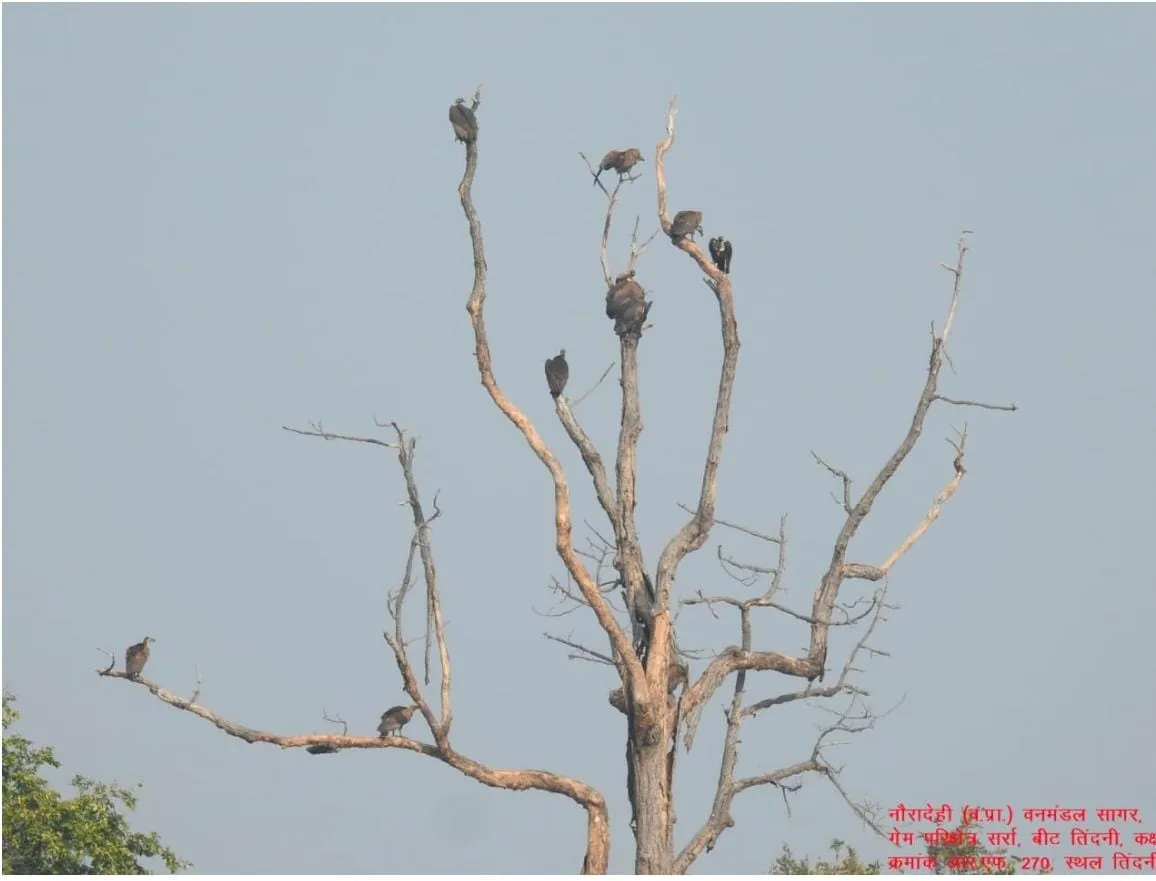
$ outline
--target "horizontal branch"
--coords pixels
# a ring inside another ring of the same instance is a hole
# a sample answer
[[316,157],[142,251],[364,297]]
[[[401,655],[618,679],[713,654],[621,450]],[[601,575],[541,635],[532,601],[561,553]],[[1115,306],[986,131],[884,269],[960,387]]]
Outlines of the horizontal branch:
[[715,658],[695,683],[684,692],[681,699],[681,714],[687,721],[686,749],[690,748],[693,742],[691,731],[695,728],[702,709],[725,679],[731,674],[741,671],[772,671],[790,676],[806,678],[810,668],[807,660],[793,657],[776,652],[743,652],[738,646],[730,646]]
[[[714,525],[719,525],[768,542],[775,543],[780,542],[780,537],[774,536],[731,522],[715,517],[712,521]],[[678,507],[690,514],[694,514],[695,510],[682,503],[678,503]]]
[[1007,405],[992,404],[969,400],[954,399],[942,395],[936,394],[933,399],[939,401],[953,405],[974,407],[978,408],[1001,411],[1014,412],[1018,411],[1018,405],[1014,402]]
[[[146,688],[157,698],[173,707],[199,716],[227,734],[250,743],[267,743],[284,749],[326,746],[338,749],[404,749],[436,759],[483,784],[494,788],[514,791],[539,790],[566,796],[583,807],[588,812],[588,843],[609,841],[609,822],[605,800],[598,791],[575,779],[540,770],[491,768],[461,754],[447,746],[443,747],[400,736],[380,737],[326,734],[283,735],[244,726],[227,719],[204,706],[185,699],[144,678],[130,679],[125,672],[102,669],[96,671],[100,676],[123,679]],[[605,873],[605,853],[593,855],[602,864],[589,865],[592,853],[588,848],[586,873]]]

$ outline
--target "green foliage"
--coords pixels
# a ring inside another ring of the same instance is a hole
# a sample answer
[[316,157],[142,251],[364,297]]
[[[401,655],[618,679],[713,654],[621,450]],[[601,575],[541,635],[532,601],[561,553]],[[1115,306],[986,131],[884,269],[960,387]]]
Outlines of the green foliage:
[[769,874],[798,875],[820,874],[825,875],[876,875],[881,874],[880,862],[864,863],[860,860],[855,850],[836,838],[831,844],[834,857],[832,861],[819,859],[812,868],[808,859],[796,860],[787,845],[783,844],[783,852],[776,860]]
[[[980,841],[981,827],[969,821],[952,831],[952,839],[940,844],[928,844],[925,851],[937,862],[933,872],[937,875],[1016,875],[1019,857],[1007,854],[1007,848],[991,848]],[[812,866],[808,859],[796,859],[786,844],[768,874],[799,875],[820,874],[843,875],[866,875],[881,874],[881,861],[866,863],[861,861],[853,848],[838,840],[833,840],[831,846],[834,855],[832,860],[819,860]],[[1000,861],[992,858],[1004,856],[1003,866],[997,865]],[[1037,874],[1049,874],[1045,869]]]
[[[1016,875],[1017,857],[1007,855],[1007,848],[989,848],[978,840],[982,832],[980,825],[969,821],[950,831],[953,840],[940,844],[928,844],[927,853],[937,861],[934,873],[938,875],[971,875],[975,874],[992,875]],[[1004,856],[1004,864],[1000,867],[998,858]]]
[[162,845],[157,833],[133,833],[119,809],[135,810],[137,797],[131,790],[97,782],[76,774],[71,781],[78,794],[69,799],[52,789],[38,771],[44,766],[60,768],[51,747],[36,748],[25,736],[7,731],[20,715],[11,705],[15,698],[5,691],[3,701],[3,874],[152,874],[137,861],[142,858],[159,857],[171,873],[192,866]]

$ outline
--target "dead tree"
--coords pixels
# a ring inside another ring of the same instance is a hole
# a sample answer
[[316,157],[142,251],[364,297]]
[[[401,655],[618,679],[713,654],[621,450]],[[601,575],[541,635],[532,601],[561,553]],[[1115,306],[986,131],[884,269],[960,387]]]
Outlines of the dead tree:
[[[1015,405],[994,405],[943,397],[937,388],[960,298],[967,244],[961,236],[955,262],[945,266],[955,279],[946,320],[932,335],[925,381],[906,435],[859,498],[853,498],[851,477],[816,456],[816,461],[841,481],[844,522],[834,539],[830,565],[819,577],[810,610],[792,610],[780,597],[787,547],[785,517],[773,535],[717,518],[715,503],[740,346],[732,279],[688,234],[701,228],[701,214],[686,211],[672,228],[663,160],[675,142],[675,106],[672,100],[655,162],[658,225],[675,249],[684,253],[717,304],[721,345],[720,376],[697,502],[684,508],[690,516],[648,565],[636,524],[636,475],[642,423],[638,365],[642,332],[619,332],[621,408],[613,484],[603,459],[560,391],[554,398],[556,414],[580,455],[610,529],[596,552],[576,546],[567,474],[532,422],[504,392],[495,374],[485,323],[487,269],[481,225],[471,194],[479,163],[478,138],[465,139],[465,171],[457,189],[469,231],[474,273],[467,308],[474,337],[476,365],[485,391],[546,469],[551,480],[555,548],[569,578],[557,588],[578,607],[588,608],[609,646],[604,652],[552,636],[589,658],[613,667],[621,684],[609,696],[610,705],[625,716],[625,767],[637,874],[682,874],[732,826],[731,803],[741,792],[774,785],[786,796],[812,777],[826,779],[864,821],[878,829],[870,809],[849,796],[824,752],[831,734],[860,732],[876,721],[852,675],[855,658],[863,653],[885,607],[885,577],[930,526],[965,477],[966,426],[952,442],[951,475],[925,516],[884,561],[876,565],[849,560],[849,545],[878,498],[915,446],[934,402],[1014,411]],[[378,423],[393,430],[391,439],[333,434],[316,423],[308,429],[284,428],[300,435],[372,445],[396,452],[414,525],[402,582],[387,604],[395,626],[384,635],[411,703],[387,711],[376,734],[278,734],[242,726],[197,703],[200,682],[187,700],[146,679],[112,670],[116,659],[97,673],[141,684],[161,701],[205,719],[231,737],[324,754],[353,749],[407,749],[440,761],[487,786],[515,790],[535,789],[567,796],[586,812],[585,874],[607,872],[611,833],[605,797],[587,783],[548,771],[495,769],[457,752],[452,743],[452,674],[430,529],[440,513],[436,496],[427,515],[413,471],[415,444],[395,423]],[[741,725],[751,716],[810,698],[845,699],[845,704],[808,753],[785,765],[746,777],[735,777]],[[677,847],[674,837],[675,758],[680,744],[689,752],[706,702],[733,678],[716,794],[698,828]],[[766,588],[743,596],[695,594],[676,598],[674,586],[681,562],[704,546],[714,526],[735,530],[774,546],[778,559],[769,565],[741,562],[718,550],[721,567],[748,588],[764,579]],[[691,655],[680,650],[673,621],[676,607],[730,607],[738,612],[739,642],[714,654],[692,677]],[[792,618],[807,634],[807,652],[798,656],[755,644],[753,621],[756,610],[774,611]],[[402,606],[416,584],[415,561],[420,561],[427,625],[424,683],[420,682],[402,630]],[[625,270],[611,274],[608,237],[620,189],[634,179],[623,176],[608,196],[600,258],[607,291],[633,280],[636,264],[658,232],[640,245],[636,225]],[[770,670],[798,681],[795,689],[749,701],[746,692],[749,674]],[[864,632],[840,665],[828,663],[830,628],[859,625]],[[854,579],[884,583],[864,609],[839,597],[842,586]],[[401,734],[401,725],[419,712],[429,730],[431,743]],[[431,651],[436,649],[440,674],[437,710],[422,690],[430,685]],[[620,590],[626,601],[624,611],[613,606],[613,592]],[[608,590],[600,574],[607,566],[616,570]],[[608,315],[621,304],[608,295]],[[477,112],[481,94],[475,94],[469,113]]]

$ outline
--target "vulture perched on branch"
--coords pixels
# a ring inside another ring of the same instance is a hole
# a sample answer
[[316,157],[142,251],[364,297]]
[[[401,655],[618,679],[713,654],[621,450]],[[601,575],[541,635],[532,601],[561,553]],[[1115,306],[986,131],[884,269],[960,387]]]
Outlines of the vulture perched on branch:
[[156,640],[146,636],[141,642],[131,646],[126,650],[125,659],[125,669],[129,678],[138,679],[150,655],[149,643]]
[[471,143],[475,141],[478,133],[478,125],[474,112],[465,102],[464,98],[457,98],[449,110],[449,118],[455,134],[456,140],[466,143]]
[[642,329],[652,304],[645,299],[645,293],[641,286],[634,280],[634,270],[618,275],[608,290],[606,297],[606,315],[615,320],[615,333],[621,337],[628,334],[641,335]]
[[722,236],[713,238],[709,242],[709,249],[713,262],[718,269],[725,274],[729,274],[733,249],[731,243]]
[[418,707],[414,705],[409,706],[396,706],[389,709],[383,714],[377,730],[382,738],[399,734],[403,726],[411,719]]
[[611,150],[604,156],[594,177],[594,183],[597,184],[601,173],[608,170],[616,170],[621,177],[626,174],[639,162],[646,161],[638,148],[629,148],[623,151]]
[[545,372],[551,396],[557,398],[563,393],[569,377],[569,367],[565,357],[565,349],[561,349],[558,356],[545,360]]
[[690,236],[692,240],[695,231],[703,235],[702,220],[702,211],[679,211],[674,217],[671,224],[670,237],[676,243],[685,237]]

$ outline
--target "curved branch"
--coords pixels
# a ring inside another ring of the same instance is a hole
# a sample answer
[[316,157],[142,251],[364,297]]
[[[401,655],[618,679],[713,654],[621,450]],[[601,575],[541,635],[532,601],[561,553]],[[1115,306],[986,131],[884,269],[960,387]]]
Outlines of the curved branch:
[[737,646],[731,646],[724,650],[710,663],[702,674],[684,693],[681,700],[681,714],[687,719],[688,735],[694,730],[701,710],[729,675],[741,671],[773,671],[785,675],[805,678],[810,668],[809,661],[772,651],[745,651]]
[[502,391],[494,375],[491,354],[484,322],[484,308],[486,296],[486,267],[482,229],[472,198],[472,184],[477,170],[478,146],[475,140],[466,144],[466,167],[458,189],[461,203],[469,228],[474,260],[474,282],[467,306],[475,336],[475,354],[482,384],[497,407],[521,433],[537,457],[550,473],[554,487],[556,550],[593,610],[601,627],[608,635],[620,659],[622,675],[630,682],[640,682],[644,679],[641,665],[631,650],[630,641],[619,625],[605,599],[578,557],[572,543],[572,525],[568,485],[561,465],[542,439],[533,424]]
[[[724,438],[728,430],[731,399],[740,346],[731,279],[712,264],[693,241],[685,237],[674,245],[689,254],[709,277],[709,285],[718,299],[724,353],[710,440],[703,472],[699,499],[693,518],[681,528],[665,547],[659,560],[656,587],[658,608],[664,610],[668,607],[671,588],[678,566],[686,556],[702,547],[713,525],[718,476]],[[668,235],[671,223],[667,210],[664,157],[674,143],[676,106],[673,98],[668,111],[666,139],[658,146],[655,167],[658,192],[659,223]]]
[[609,838],[608,813],[604,798],[597,790],[575,779],[540,770],[491,768],[461,754],[446,745],[427,744],[410,738],[395,736],[387,737],[313,734],[303,735],[282,735],[247,727],[231,721],[201,705],[184,699],[143,678],[131,679],[121,671],[97,670],[98,675],[124,679],[147,688],[153,695],[165,703],[203,718],[227,734],[250,743],[268,743],[284,749],[323,746],[335,749],[406,749],[438,760],[485,785],[504,790],[539,790],[566,796],[584,808],[588,816],[587,847],[583,874],[605,874],[608,862]]

